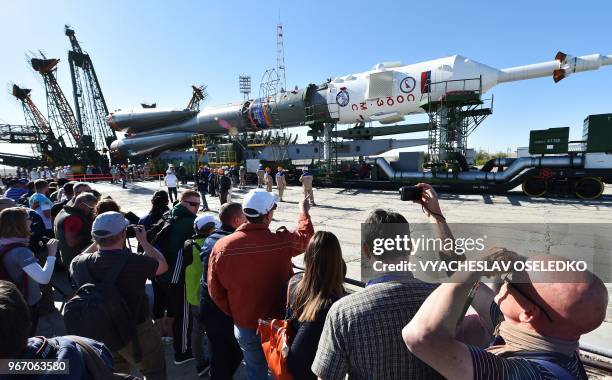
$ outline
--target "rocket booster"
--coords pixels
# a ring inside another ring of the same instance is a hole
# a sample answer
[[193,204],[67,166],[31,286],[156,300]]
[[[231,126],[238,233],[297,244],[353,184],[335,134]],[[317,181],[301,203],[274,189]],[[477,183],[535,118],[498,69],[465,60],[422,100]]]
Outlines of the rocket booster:
[[404,66],[398,63],[384,63],[375,65],[372,70],[336,78],[322,85],[310,85],[304,88],[278,93],[271,97],[206,108],[199,111],[150,109],[113,112],[107,116],[107,122],[114,130],[127,133],[127,137],[113,143],[110,150],[125,156],[146,154],[189,145],[191,134],[208,134],[213,135],[292,127],[322,123],[352,124],[373,121],[388,124],[404,120],[405,116],[425,112],[419,105],[423,98],[437,99],[450,91],[488,91],[497,84],[550,76],[557,82],[575,73],[596,70],[605,65],[612,65],[612,55],[595,54],[575,57],[559,52],[552,61],[501,69],[497,69],[458,55],[451,56]]

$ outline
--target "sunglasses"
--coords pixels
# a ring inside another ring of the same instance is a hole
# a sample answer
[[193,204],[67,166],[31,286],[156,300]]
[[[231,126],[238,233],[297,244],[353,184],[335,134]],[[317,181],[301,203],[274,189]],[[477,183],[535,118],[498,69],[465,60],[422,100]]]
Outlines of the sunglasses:
[[502,279],[508,286],[510,288],[514,289],[518,293],[524,298],[539,308],[550,322],[554,322],[553,321],[549,314],[540,303],[536,302],[530,295],[519,287],[517,283],[512,283],[509,277],[511,273],[507,273]]
[[192,207],[199,207],[200,203],[201,202],[182,201],[185,203],[191,206]]

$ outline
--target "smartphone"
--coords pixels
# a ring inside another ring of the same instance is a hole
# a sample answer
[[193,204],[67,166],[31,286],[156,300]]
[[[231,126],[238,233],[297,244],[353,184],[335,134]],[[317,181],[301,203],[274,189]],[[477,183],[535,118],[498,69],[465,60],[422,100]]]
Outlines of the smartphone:
[[422,189],[421,187],[413,186],[404,186],[399,189],[400,197],[401,201],[411,201],[420,200],[422,197]]

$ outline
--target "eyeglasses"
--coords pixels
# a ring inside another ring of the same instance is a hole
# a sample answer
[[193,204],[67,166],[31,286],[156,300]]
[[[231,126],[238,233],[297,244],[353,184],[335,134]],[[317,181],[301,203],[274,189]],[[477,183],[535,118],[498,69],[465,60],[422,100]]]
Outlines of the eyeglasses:
[[185,200],[182,202],[186,203],[192,207],[199,207],[200,203],[201,202],[197,202],[187,201]]
[[553,321],[549,314],[544,308],[542,305],[537,302],[529,295],[523,290],[522,290],[518,287],[516,283],[512,283],[510,277],[509,279],[510,273],[507,273],[503,278],[502,280],[511,288],[515,290],[524,298],[539,308],[547,318],[549,322],[553,322]]

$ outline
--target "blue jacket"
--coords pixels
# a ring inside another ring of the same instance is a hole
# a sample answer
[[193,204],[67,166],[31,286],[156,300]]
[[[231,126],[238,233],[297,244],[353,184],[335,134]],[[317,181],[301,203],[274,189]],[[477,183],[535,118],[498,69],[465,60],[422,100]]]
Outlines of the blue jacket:
[[16,202],[20,199],[23,195],[28,193],[27,189],[16,188],[12,187],[6,191],[5,196],[12,199]]

